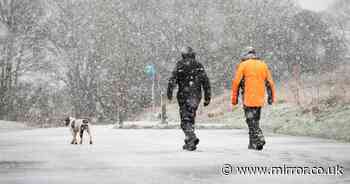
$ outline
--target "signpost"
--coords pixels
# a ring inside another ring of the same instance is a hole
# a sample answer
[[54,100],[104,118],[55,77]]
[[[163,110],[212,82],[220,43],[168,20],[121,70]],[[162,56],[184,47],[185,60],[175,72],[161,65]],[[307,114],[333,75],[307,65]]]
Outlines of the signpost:
[[[154,65],[152,64],[148,64],[145,69],[145,73],[152,79],[152,112],[155,112],[155,87],[157,78],[156,77],[156,69]],[[161,102],[161,123],[167,124],[165,123],[167,123],[166,118],[167,120],[166,113],[166,102],[165,95],[163,92],[163,90],[161,90],[160,98]],[[159,89],[160,87],[160,76],[158,79],[158,83],[157,84]]]
[[152,102],[152,112],[156,111],[155,110],[155,85],[156,71],[155,66],[152,64],[150,64],[146,66],[145,71],[148,76],[152,79],[152,98],[151,96]]

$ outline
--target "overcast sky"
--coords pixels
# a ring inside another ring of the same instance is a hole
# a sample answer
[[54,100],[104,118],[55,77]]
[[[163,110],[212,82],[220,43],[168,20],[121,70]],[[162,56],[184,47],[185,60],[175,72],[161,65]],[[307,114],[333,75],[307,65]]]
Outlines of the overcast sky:
[[324,10],[336,0],[296,0],[300,3],[301,7],[307,9],[315,11],[320,11]]

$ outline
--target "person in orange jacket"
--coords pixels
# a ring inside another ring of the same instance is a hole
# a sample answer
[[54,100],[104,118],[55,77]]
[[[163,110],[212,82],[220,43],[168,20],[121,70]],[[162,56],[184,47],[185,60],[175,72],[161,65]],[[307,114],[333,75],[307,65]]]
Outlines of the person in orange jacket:
[[268,98],[267,99],[268,104],[271,105],[275,100],[275,86],[270,72],[267,65],[262,60],[257,57],[255,49],[252,47],[247,47],[243,53],[241,57],[241,62],[238,64],[235,76],[232,82],[232,90],[231,99],[233,105],[237,105],[239,96],[240,88],[242,91],[242,99],[246,120],[249,130],[249,142],[248,149],[262,150],[266,142],[259,124],[261,109],[263,107],[265,100],[265,89],[266,89]]

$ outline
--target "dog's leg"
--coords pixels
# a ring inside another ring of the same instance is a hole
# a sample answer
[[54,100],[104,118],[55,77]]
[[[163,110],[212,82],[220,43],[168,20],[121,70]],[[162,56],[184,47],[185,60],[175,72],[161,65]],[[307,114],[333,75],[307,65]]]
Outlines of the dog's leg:
[[71,142],[71,144],[74,144],[75,139],[73,135],[73,138]]
[[71,128],[72,138],[71,144],[74,144],[75,136],[73,128],[72,130]]
[[88,126],[87,129],[87,133],[89,134],[90,142],[88,143],[93,144],[91,132],[90,126]]
[[77,144],[77,141],[78,131],[74,131],[74,135],[73,144]]
[[84,143],[83,142],[83,136],[84,130],[85,129],[81,128],[79,133],[80,135],[80,144]]

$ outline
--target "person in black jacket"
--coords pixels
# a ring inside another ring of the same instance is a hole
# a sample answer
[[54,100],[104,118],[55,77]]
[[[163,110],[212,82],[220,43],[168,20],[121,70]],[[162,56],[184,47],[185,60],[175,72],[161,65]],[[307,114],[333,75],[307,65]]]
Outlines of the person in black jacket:
[[167,94],[168,100],[171,101],[172,100],[173,92],[174,88],[178,85],[177,99],[179,105],[181,121],[181,127],[184,132],[185,136],[185,144],[183,147],[184,150],[194,151],[199,141],[194,131],[194,126],[195,122],[196,112],[202,97],[202,87],[204,91],[204,106],[209,105],[211,97],[211,89],[209,80],[202,64],[198,62],[195,58],[195,53],[191,47],[184,47],[181,52],[182,56],[182,59],[176,63],[176,66],[172,73],[172,75],[169,80]]

